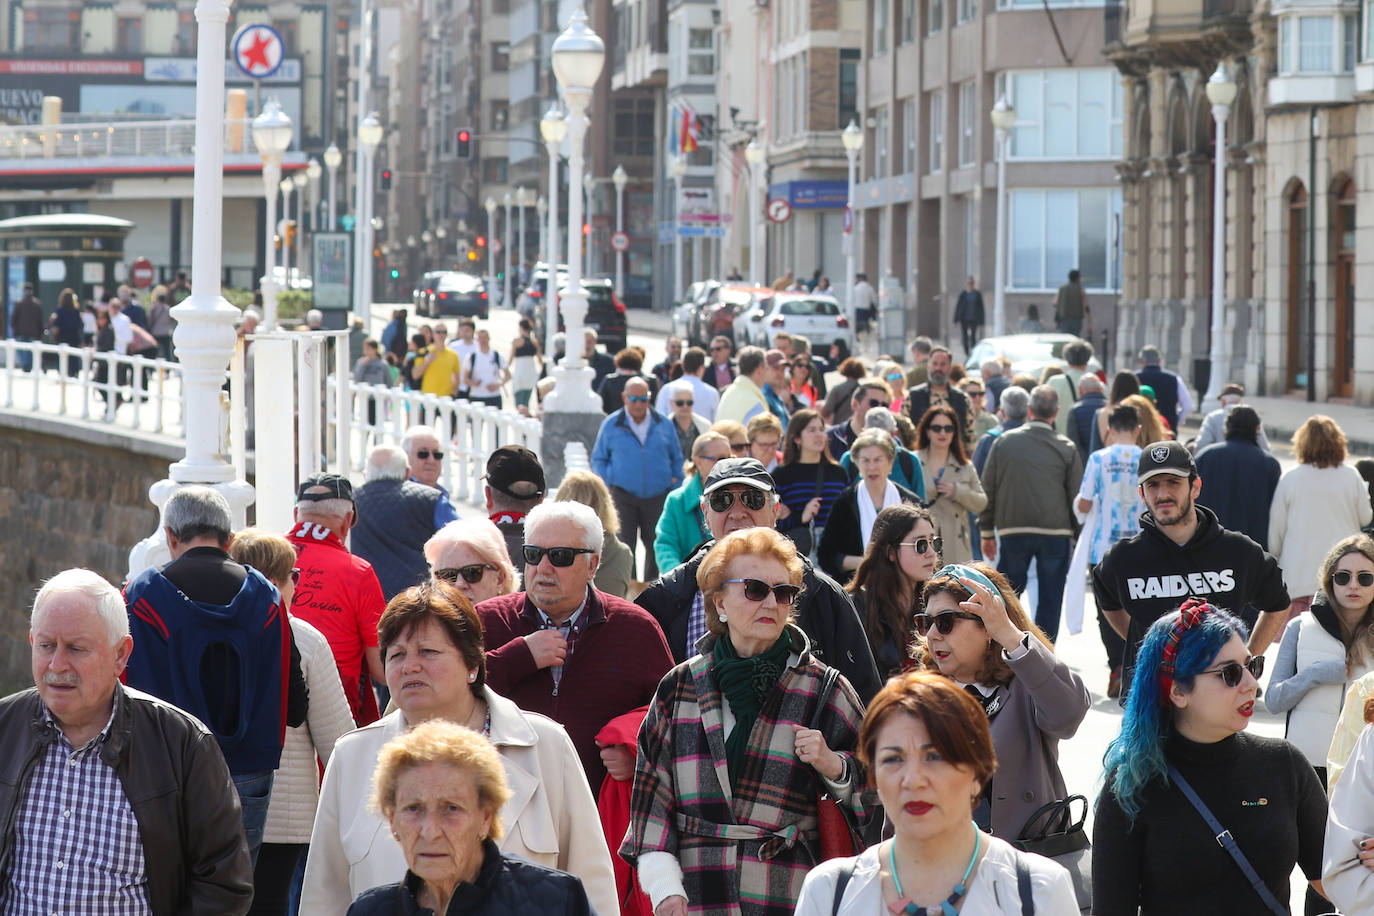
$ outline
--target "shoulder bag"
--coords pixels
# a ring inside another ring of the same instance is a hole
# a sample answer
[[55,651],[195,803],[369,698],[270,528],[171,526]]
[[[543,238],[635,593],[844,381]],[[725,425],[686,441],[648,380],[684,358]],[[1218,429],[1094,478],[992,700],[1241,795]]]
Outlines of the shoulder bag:
[[[823,787],[818,799],[819,861],[857,855],[873,842],[879,841],[883,822],[879,808],[863,824],[850,806],[839,804]],[[816,709],[807,728],[821,731],[821,718],[834,692],[840,673],[835,667],[827,667],[822,682]],[[859,779],[856,773],[852,778]]]
[[[1089,912],[1091,903],[1091,844],[1085,829],[1088,804],[1084,795],[1073,795],[1064,799],[1047,803],[1031,814],[1012,844],[1019,850],[1040,855],[1054,860],[1067,869],[1072,877],[1076,897],[1083,912]],[[1075,802],[1082,804],[1081,813],[1075,818],[1073,808]]]

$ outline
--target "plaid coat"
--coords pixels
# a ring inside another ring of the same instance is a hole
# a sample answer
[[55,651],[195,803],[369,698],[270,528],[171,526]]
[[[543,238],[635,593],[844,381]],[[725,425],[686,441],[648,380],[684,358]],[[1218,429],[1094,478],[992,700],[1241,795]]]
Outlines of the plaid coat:
[[[701,653],[678,665],[664,677],[640,731],[628,832],[619,853],[633,865],[643,853],[662,851],[674,855],[682,866],[690,913],[736,916],[792,916],[806,874],[818,861],[817,800],[826,786],[814,769],[796,759],[794,726],[812,722],[826,667],[812,657],[803,631],[788,625],[793,650],[782,679],[764,701],[750,737],[745,763],[732,794],[726,763],[722,697],[710,676],[713,636],[699,642]],[[849,759],[851,791],[838,800],[863,815],[861,793],[852,789],[864,783],[854,752],[864,705],[849,682],[841,676],[820,721],[829,748]]]

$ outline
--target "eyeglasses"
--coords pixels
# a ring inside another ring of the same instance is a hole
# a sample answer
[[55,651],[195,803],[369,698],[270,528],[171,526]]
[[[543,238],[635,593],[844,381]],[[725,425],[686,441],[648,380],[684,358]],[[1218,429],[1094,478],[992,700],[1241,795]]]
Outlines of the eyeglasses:
[[634,395],[625,397],[628,403],[647,403],[651,399],[647,396],[639,395]]
[[867,405],[870,409],[879,407],[890,408],[890,402],[886,402],[880,399],[872,398],[867,400]]
[[681,400],[674,400],[674,405],[678,407],[690,407],[694,405],[694,401],[688,400],[685,401]]
[[472,564],[457,568],[446,568],[435,570],[434,577],[450,583],[456,583],[460,577],[469,584],[475,584],[481,581],[488,569],[495,571],[496,567],[486,564]]
[[548,548],[529,545],[524,545],[523,554],[526,564],[533,566],[540,564],[545,556],[547,555],[552,566],[560,568],[570,567],[578,555],[596,553],[593,549],[569,547],[552,547]]
[[713,492],[707,497],[709,507],[716,512],[727,512],[734,503],[737,495],[743,506],[750,511],[758,511],[764,508],[768,500],[768,494],[761,490],[754,488],[749,488],[742,491],[718,490]]
[[746,441],[741,443],[731,442],[730,447],[734,452],[739,453],[747,452],[748,448],[748,442]]
[[1242,683],[1244,670],[1248,670],[1257,681],[1262,676],[1265,665],[1265,656],[1252,656],[1244,665],[1236,661],[1229,662],[1217,668],[1204,671],[1198,674],[1218,674],[1227,688],[1236,688]]
[[713,464],[730,456],[711,456],[703,455],[694,460],[702,461]]
[[940,425],[932,424],[928,427],[928,431],[932,433],[945,433],[952,434],[955,430],[955,425]]
[[986,393],[983,389],[976,388],[969,388],[964,391],[968,395],[977,397],[982,396]]
[[919,614],[915,615],[914,620],[917,633],[922,636],[926,636],[933,625],[938,631],[940,635],[949,635],[952,631],[957,620],[961,619],[982,622],[981,618],[972,613],[960,611],[949,611],[937,615]]
[[298,568],[292,568],[290,575],[293,585],[298,585],[301,577],[301,570]]
[[[1345,586],[1349,584],[1352,577],[1352,573],[1348,571],[1338,571],[1333,574],[1332,578],[1334,583],[1339,586]],[[1374,574],[1366,571],[1362,571],[1355,577],[1361,587],[1369,587],[1374,585]]]
[[443,456],[443,452],[439,450],[419,449],[415,452],[418,459],[427,460],[432,457],[435,460],[442,460]]
[[445,328],[440,327],[434,329],[433,332],[436,336],[445,336],[447,332]]
[[921,537],[909,542],[900,542],[900,546],[913,546],[915,554],[922,555],[931,550],[938,554],[942,552],[943,544],[942,537],[937,536],[930,538]]
[[800,587],[787,584],[771,585],[761,580],[750,578],[727,579],[723,584],[742,583],[744,597],[751,601],[764,601],[771,590],[779,606],[789,606],[793,605],[801,591]]
[[713,352],[722,351],[728,351],[730,347],[726,346],[712,346],[711,349]]

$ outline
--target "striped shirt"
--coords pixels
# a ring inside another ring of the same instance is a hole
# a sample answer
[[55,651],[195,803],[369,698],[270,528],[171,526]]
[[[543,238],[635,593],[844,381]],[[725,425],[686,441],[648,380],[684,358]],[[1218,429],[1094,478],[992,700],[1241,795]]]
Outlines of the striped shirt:
[[45,726],[57,732],[33,770],[13,825],[13,857],[4,885],[0,909],[7,916],[44,916],[79,913],[83,916],[145,916],[152,913],[140,827],[115,770],[100,757],[120,701],[120,691],[115,691],[115,708],[101,733],[75,750],[44,707]]

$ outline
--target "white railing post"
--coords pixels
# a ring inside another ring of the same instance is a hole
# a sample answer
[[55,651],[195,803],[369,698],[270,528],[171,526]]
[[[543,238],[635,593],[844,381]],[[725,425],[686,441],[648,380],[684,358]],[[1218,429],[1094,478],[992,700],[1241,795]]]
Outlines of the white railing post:
[[[349,351],[349,332],[336,336],[335,357],[336,395],[335,399],[336,407],[335,445],[337,466],[342,474],[348,474],[353,466],[350,455],[352,430],[359,405],[349,395],[350,378]],[[365,449],[360,457],[366,457]]]
[[[241,335],[237,340],[229,368],[230,392],[230,425],[229,429],[231,466],[235,469],[235,479],[247,480],[246,442],[245,357],[248,343]],[[160,425],[161,415],[161,404],[159,403],[157,424]]]

